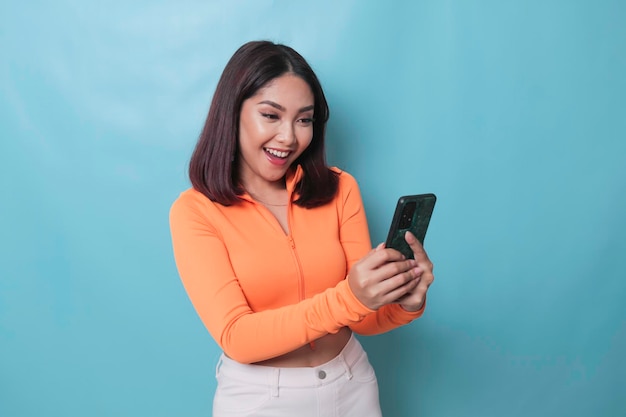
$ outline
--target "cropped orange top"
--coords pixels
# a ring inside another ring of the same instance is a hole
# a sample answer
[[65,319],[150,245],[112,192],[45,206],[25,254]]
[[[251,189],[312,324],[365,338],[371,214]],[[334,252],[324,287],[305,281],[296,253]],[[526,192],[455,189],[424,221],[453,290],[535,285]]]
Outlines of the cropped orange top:
[[[347,173],[337,170],[340,174],[338,191],[331,203],[310,210],[290,203],[288,207],[289,234],[285,234],[277,220],[263,205],[244,194],[240,203],[228,207],[214,202],[194,189],[185,190],[174,203],[169,214],[175,260],[186,291],[199,316],[212,336],[229,357],[242,363],[252,363],[282,355],[347,326],[359,334],[378,334],[408,323],[423,314],[423,308],[417,312],[408,312],[398,305],[392,303],[374,312],[362,304],[352,292],[345,278],[351,266],[372,249],[360,192],[355,179]],[[295,198],[293,189],[303,171],[299,168],[287,178],[287,189],[292,202]]]

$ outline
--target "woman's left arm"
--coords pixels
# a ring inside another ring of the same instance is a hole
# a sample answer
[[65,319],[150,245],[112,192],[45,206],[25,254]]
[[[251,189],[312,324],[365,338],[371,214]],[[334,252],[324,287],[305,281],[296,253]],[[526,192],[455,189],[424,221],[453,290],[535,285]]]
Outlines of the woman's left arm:
[[[371,250],[371,243],[367,221],[358,184],[350,174],[342,171],[341,175],[339,195],[341,207],[340,214],[341,219],[340,238],[347,262],[348,270]],[[418,299],[415,295],[417,290],[422,284],[420,279],[418,286],[409,296],[404,296],[402,305],[398,304],[390,304],[382,307],[375,312],[370,314],[360,322],[349,327],[358,334],[369,335],[380,334],[409,323],[422,315],[425,307],[425,291],[423,291],[421,306],[415,306]],[[422,265],[418,262],[418,266],[423,270]]]

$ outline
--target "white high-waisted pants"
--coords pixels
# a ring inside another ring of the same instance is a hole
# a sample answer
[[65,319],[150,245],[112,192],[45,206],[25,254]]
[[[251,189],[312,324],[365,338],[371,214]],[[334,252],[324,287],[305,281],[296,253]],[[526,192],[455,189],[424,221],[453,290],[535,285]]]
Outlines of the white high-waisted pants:
[[213,417],[381,417],[378,387],[375,373],[360,343],[353,335],[340,354],[330,361],[317,367],[283,368],[241,364],[222,355],[218,364],[216,374],[218,384],[213,405]]

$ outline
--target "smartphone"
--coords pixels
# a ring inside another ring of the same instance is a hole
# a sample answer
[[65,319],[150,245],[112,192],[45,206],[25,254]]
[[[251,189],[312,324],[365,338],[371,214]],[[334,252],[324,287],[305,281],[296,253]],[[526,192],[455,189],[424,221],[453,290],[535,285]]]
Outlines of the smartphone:
[[388,248],[393,248],[401,252],[406,258],[414,259],[414,254],[405,239],[405,234],[407,230],[412,232],[423,245],[425,237],[434,208],[436,201],[436,197],[433,193],[426,194],[402,196],[398,200],[385,245]]

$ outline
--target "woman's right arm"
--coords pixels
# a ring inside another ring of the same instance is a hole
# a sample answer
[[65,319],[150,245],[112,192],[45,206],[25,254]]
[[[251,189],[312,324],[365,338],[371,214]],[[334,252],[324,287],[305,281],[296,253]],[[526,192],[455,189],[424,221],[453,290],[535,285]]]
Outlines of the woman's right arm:
[[242,363],[251,363],[276,357],[294,350],[320,337],[359,322],[372,311],[356,298],[347,280],[343,280],[334,287],[296,304],[254,313],[248,304],[231,266],[228,252],[218,232],[211,223],[202,199],[184,193],[173,205],[170,212],[170,223],[174,254],[179,274],[189,297],[203,323],[216,341],[228,356]]

